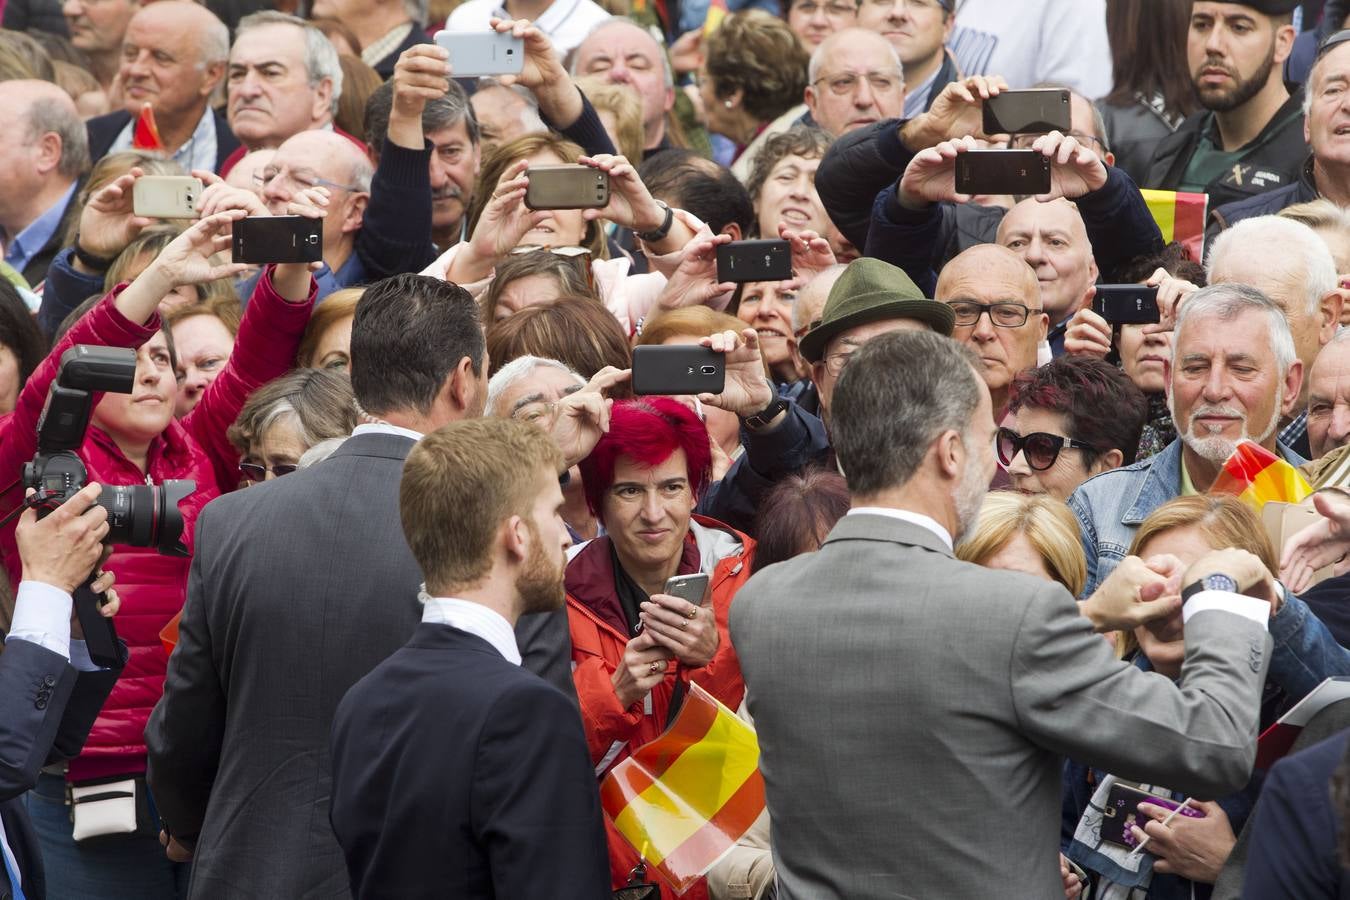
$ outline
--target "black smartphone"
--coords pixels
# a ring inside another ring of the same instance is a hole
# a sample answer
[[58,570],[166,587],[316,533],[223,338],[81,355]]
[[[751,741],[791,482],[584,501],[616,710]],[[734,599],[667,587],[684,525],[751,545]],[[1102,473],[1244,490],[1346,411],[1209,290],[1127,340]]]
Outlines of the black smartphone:
[[955,186],[958,193],[977,195],[1031,195],[1048,193],[1051,185],[1050,159],[1035,150],[1000,149],[996,150],[971,150],[959,155],[956,160]]
[[1066,89],[1051,89],[1007,90],[982,102],[983,128],[985,135],[1016,134],[1042,134],[1057,130],[1067,135],[1071,126],[1070,92]]
[[299,216],[257,216],[235,221],[232,226],[232,261],[236,263],[261,264],[276,263],[301,263],[316,262],[322,260],[322,220]]
[[1093,311],[1112,324],[1150,324],[1160,322],[1160,313],[1157,301],[1157,288],[1135,284],[1097,285],[1093,303]]
[[678,345],[648,345],[635,347],[633,353],[631,384],[635,395],[695,395],[703,393],[722,393],[725,382],[725,363],[724,354],[700,346]]
[[773,239],[769,240],[748,240],[719,245],[716,250],[717,266],[718,281],[740,283],[789,280],[792,276],[790,244],[785,240]]
[[592,208],[603,208],[608,204],[610,195],[610,182],[608,173],[592,167],[578,164],[531,167],[526,172],[529,182],[524,200],[526,208],[537,210]]

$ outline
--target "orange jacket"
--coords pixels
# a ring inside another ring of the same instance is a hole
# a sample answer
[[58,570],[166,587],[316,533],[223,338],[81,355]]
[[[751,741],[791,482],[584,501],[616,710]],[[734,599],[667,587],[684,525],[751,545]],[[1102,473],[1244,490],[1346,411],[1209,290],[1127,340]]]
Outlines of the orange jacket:
[[[710,595],[719,635],[719,647],[709,665],[693,671],[673,667],[648,696],[626,709],[620,706],[611,681],[631,637],[612,624],[624,621],[614,583],[609,539],[601,538],[588,543],[572,558],[567,569],[567,607],[572,644],[573,677],[578,696],[586,735],[598,778],[602,778],[613,765],[631,755],[631,751],[663,733],[677,677],[696,682],[729,708],[739,708],[745,689],[727,626],[729,607],[735,592],[750,578],[754,540],[715,520],[694,515],[680,575],[701,571],[710,575]],[[606,819],[615,887],[622,886],[639,858]],[[684,895],[683,900],[694,900],[707,895],[701,882]],[[675,896],[663,885],[663,896]]]

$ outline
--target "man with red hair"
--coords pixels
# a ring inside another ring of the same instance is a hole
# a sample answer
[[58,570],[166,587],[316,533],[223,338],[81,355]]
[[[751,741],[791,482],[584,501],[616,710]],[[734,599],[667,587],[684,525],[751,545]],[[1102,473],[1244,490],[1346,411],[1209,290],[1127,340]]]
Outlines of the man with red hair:
[[[608,431],[580,466],[588,505],[607,534],[578,547],[565,572],[575,682],[588,744],[599,777],[643,744],[657,737],[676,713],[691,680],[733,709],[740,705],[744,689],[737,659],[726,630],[730,599],[751,574],[754,540],[719,522],[692,513],[711,476],[710,436],[698,415],[680,401],[666,397],[650,397],[614,403]],[[700,605],[663,593],[667,578],[701,572],[711,577],[707,598]],[[611,828],[610,856],[615,885],[622,886],[639,859]]]

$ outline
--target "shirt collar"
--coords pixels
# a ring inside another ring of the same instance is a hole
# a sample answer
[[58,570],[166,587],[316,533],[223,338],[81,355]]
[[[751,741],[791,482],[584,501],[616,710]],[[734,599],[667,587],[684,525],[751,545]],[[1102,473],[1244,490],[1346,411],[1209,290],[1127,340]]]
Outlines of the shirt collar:
[[77,183],[73,182],[60,199],[9,241],[5,249],[5,261],[17,270],[22,271],[55,234],[77,187]]
[[513,629],[509,622],[497,612],[479,603],[456,598],[424,596],[423,623],[447,625],[476,636],[486,641],[508,661],[517,666],[521,665],[522,661]]
[[362,61],[368,65],[374,67],[404,42],[411,33],[413,26],[413,22],[406,22],[394,28],[362,50],[361,55]]
[[406,437],[418,442],[424,437],[422,433],[385,422],[379,421],[357,425],[352,432],[352,436],[364,434],[389,434]]
[[[216,170],[216,160],[218,147],[214,112],[209,104],[204,110],[191,137],[170,157],[189,172],[194,169],[212,171]],[[133,146],[136,117],[134,115],[110,146],[109,153],[128,150]]]
[[[554,0],[544,12],[534,20],[533,24],[546,34],[552,36],[569,18],[579,4],[579,0]],[[504,4],[499,4],[493,15],[508,21],[511,17],[506,10]]]
[[888,516],[925,528],[937,536],[949,550],[953,550],[953,542],[950,533],[934,519],[926,515],[907,510],[893,508],[873,507],[857,507],[849,510],[847,515],[864,514]]

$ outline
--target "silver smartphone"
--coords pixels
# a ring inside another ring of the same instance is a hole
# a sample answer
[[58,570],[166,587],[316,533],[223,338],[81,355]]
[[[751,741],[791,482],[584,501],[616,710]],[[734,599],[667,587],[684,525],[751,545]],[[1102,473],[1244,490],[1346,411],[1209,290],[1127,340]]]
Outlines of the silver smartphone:
[[452,74],[455,78],[520,74],[523,69],[525,52],[522,39],[493,31],[479,32],[454,32],[440,31],[435,35],[434,42],[448,51]]
[[709,575],[701,573],[686,575],[678,575],[668,579],[664,587],[663,593],[682,599],[696,606],[703,606],[709,582]]
[[133,209],[136,216],[167,219],[190,219],[198,217],[196,204],[204,189],[203,184],[199,179],[189,176],[144,176],[134,181],[133,194]]

